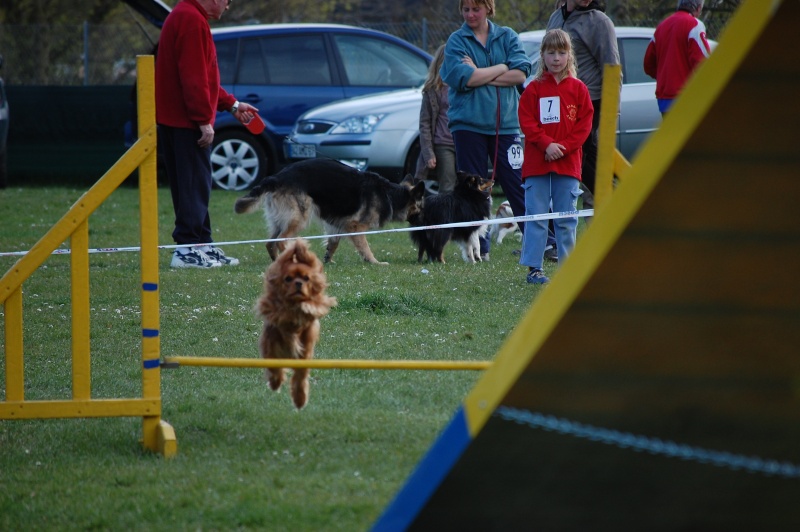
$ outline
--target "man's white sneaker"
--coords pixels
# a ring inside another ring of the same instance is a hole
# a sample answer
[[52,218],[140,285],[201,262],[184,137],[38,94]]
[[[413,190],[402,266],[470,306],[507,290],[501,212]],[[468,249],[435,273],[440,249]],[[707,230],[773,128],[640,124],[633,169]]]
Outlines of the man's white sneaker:
[[213,246],[209,250],[205,252],[207,256],[211,261],[215,261],[221,265],[227,265],[234,266],[239,264],[239,259],[231,257],[227,257],[221,249]]
[[175,268],[205,268],[218,267],[222,265],[219,261],[213,260],[205,253],[199,250],[192,248],[191,247],[187,253],[182,253],[177,249],[174,251],[170,267]]

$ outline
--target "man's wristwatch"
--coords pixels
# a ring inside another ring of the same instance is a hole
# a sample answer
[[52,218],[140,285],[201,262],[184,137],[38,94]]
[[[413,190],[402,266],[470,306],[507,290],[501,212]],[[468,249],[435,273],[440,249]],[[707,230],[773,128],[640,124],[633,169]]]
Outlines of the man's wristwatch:
[[232,114],[234,114],[237,112],[240,105],[240,103],[239,101],[235,101],[230,110],[231,115]]

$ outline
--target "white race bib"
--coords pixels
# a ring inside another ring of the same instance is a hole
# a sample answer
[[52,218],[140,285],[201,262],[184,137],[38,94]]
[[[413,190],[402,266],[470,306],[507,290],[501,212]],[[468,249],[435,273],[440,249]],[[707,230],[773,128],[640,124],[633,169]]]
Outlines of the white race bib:
[[522,144],[514,144],[510,145],[507,151],[507,155],[509,164],[512,169],[518,169],[522,168],[524,157]]
[[556,96],[552,97],[540,98],[540,119],[542,124],[559,123],[560,121],[560,97]]

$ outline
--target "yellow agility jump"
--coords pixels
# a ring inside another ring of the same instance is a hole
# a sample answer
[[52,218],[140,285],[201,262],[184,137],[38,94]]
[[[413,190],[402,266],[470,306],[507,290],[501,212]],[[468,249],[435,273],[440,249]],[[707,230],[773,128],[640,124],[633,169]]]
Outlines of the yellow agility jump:
[[298,368],[321,369],[371,369],[394,370],[484,370],[491,367],[491,362],[483,361],[387,360],[372,360],[318,359],[306,360],[284,359],[261,359],[206,357],[180,356],[176,357],[165,357],[162,367],[166,368],[184,366],[222,367],[239,368]]

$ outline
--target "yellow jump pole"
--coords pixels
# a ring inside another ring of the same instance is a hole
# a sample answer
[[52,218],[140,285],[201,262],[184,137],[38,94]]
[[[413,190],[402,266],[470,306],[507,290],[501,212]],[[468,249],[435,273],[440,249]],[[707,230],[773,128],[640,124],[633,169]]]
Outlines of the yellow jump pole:
[[317,359],[307,360],[285,359],[261,359],[206,357],[176,356],[178,357],[165,357],[164,367],[196,366],[211,367],[250,368],[280,368],[339,369],[425,370],[485,370],[491,366],[491,362],[485,361],[447,361],[403,360],[353,360]]
[[621,80],[621,65],[604,65],[601,109],[594,109],[595,113],[600,113],[600,121],[598,129],[598,140],[595,185],[595,213],[605,205],[612,195],[616,148],[615,150],[616,128],[618,121]]
[[158,244],[158,210],[157,201],[156,138],[154,72],[154,56],[137,56],[137,77],[138,137],[152,140],[147,150],[149,154],[142,162],[139,168],[141,259],[142,315],[142,389],[144,398],[158,401],[158,410],[143,418],[143,444],[145,448],[161,454],[167,459],[177,454],[177,442],[174,430],[167,422],[161,419],[160,335]]

